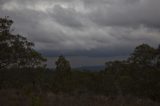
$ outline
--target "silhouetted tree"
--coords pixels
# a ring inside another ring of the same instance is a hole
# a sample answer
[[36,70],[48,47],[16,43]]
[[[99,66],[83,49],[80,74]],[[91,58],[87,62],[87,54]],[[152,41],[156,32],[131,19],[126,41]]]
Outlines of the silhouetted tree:
[[56,70],[60,72],[70,72],[71,71],[71,67],[69,61],[65,59],[65,57],[61,55],[62,56],[59,56],[57,61],[55,62],[56,66]]
[[3,18],[0,18],[0,69],[5,68],[12,67],[10,66],[27,67],[35,67],[40,66],[43,61],[45,61],[45,59],[36,51],[32,48],[34,45],[33,43],[29,41],[24,37],[20,35],[15,35],[11,33],[11,26],[13,23],[14,22],[7,17]]
[[159,69],[160,68],[160,44],[156,50],[156,65]]
[[152,47],[146,44],[143,44],[135,48],[134,52],[132,53],[130,58],[128,59],[130,63],[139,64],[137,65],[146,66],[144,67],[148,66],[152,66],[156,63],[154,63],[155,55],[156,50]]

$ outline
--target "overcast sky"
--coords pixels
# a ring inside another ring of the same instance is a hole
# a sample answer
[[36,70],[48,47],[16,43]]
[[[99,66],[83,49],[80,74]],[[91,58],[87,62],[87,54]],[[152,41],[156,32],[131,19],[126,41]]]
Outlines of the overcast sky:
[[47,56],[56,56],[60,54],[71,56],[78,56],[101,57],[123,57],[128,55],[138,45],[143,43],[147,43],[151,45],[156,47],[160,42],[160,0],[0,0],[0,17],[9,16],[15,22],[13,28],[19,33],[23,35],[35,43],[35,48],[42,53]]

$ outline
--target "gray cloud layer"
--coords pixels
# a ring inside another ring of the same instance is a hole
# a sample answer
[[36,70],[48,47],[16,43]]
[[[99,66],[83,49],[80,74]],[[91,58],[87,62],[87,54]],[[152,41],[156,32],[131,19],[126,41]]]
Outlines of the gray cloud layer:
[[159,14],[160,6],[160,0],[44,0],[0,0],[0,17],[9,16],[15,21],[14,27],[18,33],[22,34],[31,40],[35,42],[36,48],[42,52],[47,55],[55,55],[60,53],[70,55],[75,55],[98,56],[102,55],[106,56],[125,55],[131,51],[134,47],[142,43],[148,43],[154,46],[159,44],[160,40],[160,31],[159,33],[160,25],[160,12]]

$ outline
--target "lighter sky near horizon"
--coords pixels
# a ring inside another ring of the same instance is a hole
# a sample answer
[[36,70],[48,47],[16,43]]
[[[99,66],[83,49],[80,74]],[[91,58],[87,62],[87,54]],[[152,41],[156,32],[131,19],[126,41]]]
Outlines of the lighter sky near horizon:
[[[39,51],[44,55],[51,58],[62,54],[69,57],[75,57],[71,58],[72,64],[75,61],[79,61],[74,66],[82,65],[81,63],[90,65],[93,63],[93,65],[100,64],[109,58],[123,57],[127,57],[133,50],[137,46],[143,43],[146,43],[152,46],[157,47],[160,42],[160,0],[0,0],[0,17],[8,16],[14,21],[13,28],[15,32],[21,34],[29,39],[35,43],[35,48]],[[77,57],[77,60],[74,58]],[[96,62],[92,62],[95,60]]]

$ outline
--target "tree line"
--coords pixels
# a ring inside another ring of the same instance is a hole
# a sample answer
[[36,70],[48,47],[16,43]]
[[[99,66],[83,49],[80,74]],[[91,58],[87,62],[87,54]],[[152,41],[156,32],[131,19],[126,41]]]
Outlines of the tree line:
[[131,55],[126,60],[118,61],[120,60],[110,61],[105,62],[105,69],[97,72],[85,71],[72,69],[68,60],[66,60],[64,56],[59,56],[56,62],[55,61],[56,68],[55,70],[51,69],[47,69],[44,64],[45,58],[39,53],[33,49],[34,44],[26,39],[26,38],[20,35],[16,35],[11,33],[11,26],[14,22],[7,17],[3,18],[0,18],[0,89],[14,88],[15,89],[22,89],[28,92],[43,92],[50,91],[56,93],[62,92],[67,93],[73,95],[79,95],[83,94],[92,95],[120,96],[132,95],[141,98],[151,98],[149,99],[160,101],[160,46],[156,48],[152,47],[147,44],[142,44],[136,47]]

